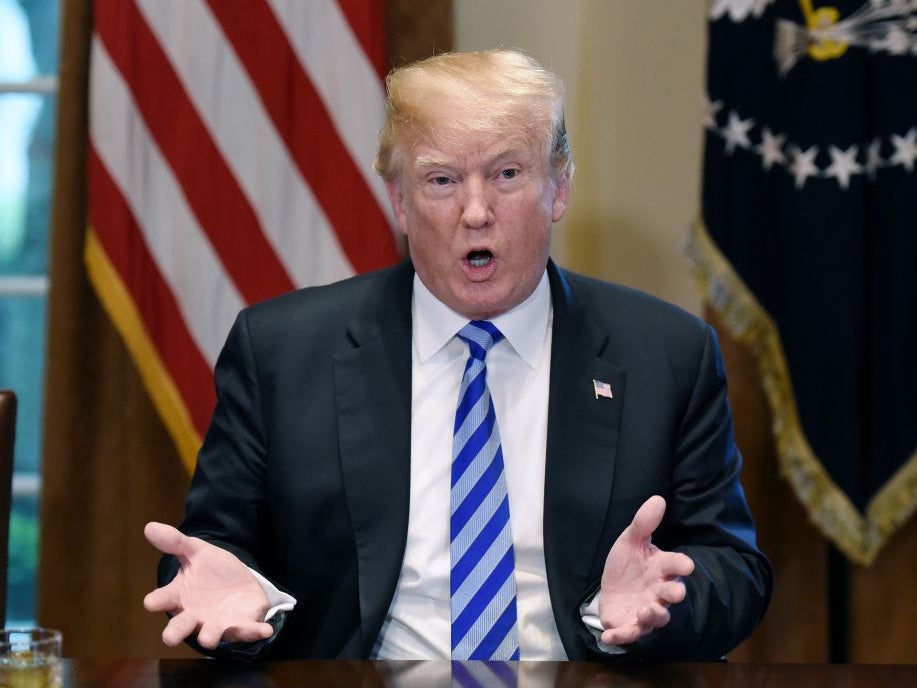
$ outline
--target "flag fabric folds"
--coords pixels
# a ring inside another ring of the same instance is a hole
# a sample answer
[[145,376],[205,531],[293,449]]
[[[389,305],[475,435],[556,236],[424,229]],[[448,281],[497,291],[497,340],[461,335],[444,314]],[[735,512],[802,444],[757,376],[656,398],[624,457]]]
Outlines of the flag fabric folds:
[[869,564],[886,539],[917,507],[917,151],[917,2],[910,0],[840,0],[821,7],[808,0],[715,0],[711,5],[702,217],[692,229],[688,250],[708,302],[735,336],[754,352],[771,409],[781,469],[817,526],[852,560]]
[[144,383],[190,471],[214,403],[212,369],[236,313],[247,305],[299,287],[325,283],[388,265],[399,258],[383,183],[371,169],[377,134],[384,120],[384,69],[383,10],[381,0],[246,0],[95,0],[90,72],[89,223],[84,254],[91,283],[137,363]]

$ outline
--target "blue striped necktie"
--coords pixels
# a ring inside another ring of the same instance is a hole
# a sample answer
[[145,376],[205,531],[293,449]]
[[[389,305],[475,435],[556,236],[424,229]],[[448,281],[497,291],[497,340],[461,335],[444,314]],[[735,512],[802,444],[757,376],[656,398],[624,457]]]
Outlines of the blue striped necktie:
[[493,404],[487,384],[485,358],[488,350],[504,336],[490,321],[471,321],[457,335],[468,344],[470,353],[460,386],[454,429],[451,487],[450,547],[451,557],[451,636],[452,658],[459,660],[519,660],[519,650],[513,548],[508,499],[500,437]]

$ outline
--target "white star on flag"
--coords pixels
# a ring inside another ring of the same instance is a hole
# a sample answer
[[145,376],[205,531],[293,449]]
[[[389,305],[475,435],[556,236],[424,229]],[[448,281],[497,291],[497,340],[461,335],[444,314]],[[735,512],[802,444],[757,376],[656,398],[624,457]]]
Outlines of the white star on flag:
[[782,150],[786,137],[784,134],[773,134],[768,127],[764,127],[762,141],[755,149],[762,157],[762,163],[763,169],[768,170],[776,163],[782,165],[786,164],[786,157]]
[[823,175],[826,177],[832,177],[836,178],[841,188],[846,190],[849,186],[851,175],[863,173],[863,166],[856,162],[856,157],[858,153],[858,145],[852,145],[846,150],[842,150],[830,144],[829,151],[832,161],[828,168],[824,170]]
[[790,156],[792,160],[789,169],[795,180],[795,185],[798,190],[803,187],[808,177],[818,174],[818,168],[814,161],[818,151],[818,146],[813,146],[804,151],[796,145],[790,146]]
[[891,139],[896,150],[888,161],[893,165],[900,164],[910,172],[914,170],[915,159],[917,159],[917,127],[912,127],[904,137],[892,134]]
[[723,101],[715,101],[711,102],[708,95],[704,94],[702,97],[703,101],[702,107],[703,111],[702,119],[703,125],[705,129],[714,130],[717,128],[716,116],[723,105]]
[[608,382],[593,380],[595,396],[596,400],[601,396],[609,399],[613,398],[612,388]]
[[750,14],[756,18],[760,17],[768,5],[774,2],[774,0],[715,0],[712,4],[710,11],[710,15],[711,19],[716,20],[722,17],[728,12],[730,19],[734,22],[740,22],[745,20]]
[[734,110],[729,112],[729,117],[728,122],[721,132],[726,141],[726,153],[731,155],[736,146],[748,149],[751,145],[748,135],[749,130],[754,126],[754,119],[742,120]]

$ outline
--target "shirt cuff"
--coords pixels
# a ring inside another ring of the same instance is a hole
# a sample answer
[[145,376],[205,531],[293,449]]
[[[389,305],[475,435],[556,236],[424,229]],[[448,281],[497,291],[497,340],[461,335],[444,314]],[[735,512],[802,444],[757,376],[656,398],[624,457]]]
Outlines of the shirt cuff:
[[601,641],[601,635],[604,629],[600,620],[599,611],[599,605],[601,592],[599,590],[594,597],[588,602],[580,606],[580,613],[582,621],[595,638],[598,649],[604,653],[616,655],[625,653],[626,651],[623,647],[616,645],[607,645]]
[[249,568],[249,570],[258,582],[268,599],[269,608],[264,619],[265,622],[270,621],[277,613],[282,611],[287,612],[292,611],[297,601],[294,597],[280,590],[261,574],[253,569]]

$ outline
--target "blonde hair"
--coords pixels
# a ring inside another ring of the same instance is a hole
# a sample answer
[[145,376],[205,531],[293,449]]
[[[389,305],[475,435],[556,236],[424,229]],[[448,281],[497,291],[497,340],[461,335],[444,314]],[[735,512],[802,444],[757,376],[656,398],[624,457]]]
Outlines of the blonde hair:
[[544,148],[545,159],[557,180],[572,177],[574,165],[566,134],[563,113],[563,84],[557,76],[541,67],[536,61],[517,50],[489,50],[476,52],[440,54],[390,72],[387,77],[386,122],[381,132],[374,167],[385,180],[390,181],[398,177],[403,149],[422,141],[440,140],[473,132],[499,136],[521,136]]

